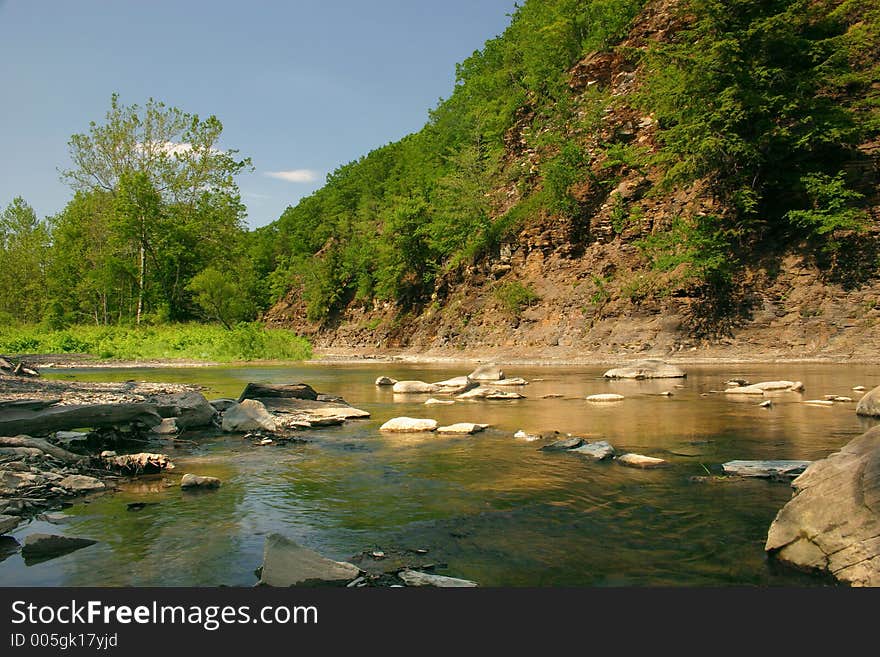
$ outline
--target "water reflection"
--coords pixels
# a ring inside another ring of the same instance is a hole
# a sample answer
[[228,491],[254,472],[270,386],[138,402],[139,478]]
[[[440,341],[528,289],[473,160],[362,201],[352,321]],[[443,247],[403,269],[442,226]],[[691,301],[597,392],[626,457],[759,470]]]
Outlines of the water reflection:
[[[99,540],[94,546],[27,568],[17,553],[0,560],[0,582],[7,585],[253,585],[265,535],[277,530],[334,558],[346,558],[366,548],[430,549],[431,558],[448,565],[447,574],[474,579],[485,585],[549,586],[786,584],[815,585],[820,581],[769,567],[762,552],[767,526],[791,494],[787,485],[756,481],[693,484],[690,478],[731,459],[815,459],[825,456],[874,423],[855,417],[854,403],[815,408],[801,402],[833,394],[857,397],[851,387],[878,383],[873,367],[821,365],[692,367],[684,381],[604,381],[601,368],[513,368],[509,374],[533,381],[519,390],[528,398],[514,401],[473,401],[425,407],[426,395],[394,395],[389,388],[372,385],[378,375],[435,381],[462,374],[466,367],[337,365],[62,372],[83,380],[141,380],[194,382],[206,386],[208,396],[236,397],[248,381],[308,383],[321,392],[337,395],[372,413],[372,418],[310,433],[308,444],[255,447],[233,435],[187,435],[196,445],[179,445],[170,451],[179,475],[189,471],[223,479],[221,489],[191,495],[158,476],[124,484],[119,491],[67,509],[71,520],[59,526],[37,521],[15,532],[20,541],[30,532],[60,532]],[[540,445],[511,438],[517,429],[535,432],[554,430],[605,439],[619,449],[660,456],[672,462],[671,469],[640,471],[571,454],[539,452]],[[468,421],[491,424],[490,429],[473,437],[382,434],[377,428],[388,419],[401,415],[432,418],[443,424]],[[806,393],[774,393],[772,408],[759,408],[760,399],[717,394],[729,378],[802,380]],[[586,395],[610,392],[626,396],[622,402],[608,405],[587,403]],[[151,502],[138,511],[128,510],[129,503]]]

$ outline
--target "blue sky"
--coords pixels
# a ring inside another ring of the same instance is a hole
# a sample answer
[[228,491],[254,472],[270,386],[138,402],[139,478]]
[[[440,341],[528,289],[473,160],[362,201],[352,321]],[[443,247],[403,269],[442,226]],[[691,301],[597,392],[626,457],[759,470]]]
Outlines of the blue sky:
[[[321,186],[327,172],[420,128],[439,98],[450,95],[456,64],[506,28],[515,0],[294,0],[286,2],[204,0],[0,0],[0,206],[4,207],[16,196],[23,196],[42,218],[60,211],[72,195],[57,172],[69,165],[67,142],[72,133],[86,132],[90,121],[102,122],[113,91],[125,105],[142,104],[151,97],[200,116],[216,115],[224,125],[222,145],[252,158],[256,172],[240,176],[239,183],[251,227],[274,221],[285,208]],[[272,178],[271,172],[299,172]]]

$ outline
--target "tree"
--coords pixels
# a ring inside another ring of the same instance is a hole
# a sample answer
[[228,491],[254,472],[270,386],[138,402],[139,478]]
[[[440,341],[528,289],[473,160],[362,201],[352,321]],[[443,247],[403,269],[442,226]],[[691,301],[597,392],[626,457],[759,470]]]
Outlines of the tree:
[[196,302],[209,318],[219,321],[226,329],[231,329],[234,324],[251,318],[255,310],[255,306],[250,299],[249,291],[246,283],[234,272],[223,272],[213,267],[208,267],[193,278],[188,287],[195,295]]
[[130,266],[136,273],[136,302],[132,313],[137,324],[141,322],[149,305],[169,319],[184,319],[193,309],[186,289],[189,281],[199,272],[224,255],[217,245],[218,240],[229,240],[242,236],[244,211],[234,176],[252,165],[248,158],[238,159],[236,151],[218,147],[223,125],[214,115],[204,119],[151,99],[143,107],[122,105],[115,93],[103,124],[91,122],[87,133],[73,135],[68,144],[73,167],[62,172],[62,177],[80,194],[107,194],[112,200],[112,209],[106,224],[111,236],[130,260]]
[[20,197],[16,197],[5,209],[0,217],[0,312],[24,321],[39,321],[43,313],[46,257],[49,237],[46,225],[38,219],[33,209]]

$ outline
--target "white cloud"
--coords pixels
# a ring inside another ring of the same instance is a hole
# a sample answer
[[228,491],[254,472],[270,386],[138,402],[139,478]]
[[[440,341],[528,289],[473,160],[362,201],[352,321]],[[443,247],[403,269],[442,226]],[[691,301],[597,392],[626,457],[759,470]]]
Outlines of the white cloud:
[[[193,150],[192,144],[185,142],[180,143],[168,141],[159,142],[159,141],[138,143],[137,147],[141,152],[148,153],[164,152],[170,155],[182,155]],[[212,154],[217,155],[222,154],[224,151],[213,148],[209,149]]]
[[264,172],[266,176],[295,183],[308,183],[318,181],[318,172],[308,169],[294,169],[296,170],[278,171],[274,171]]

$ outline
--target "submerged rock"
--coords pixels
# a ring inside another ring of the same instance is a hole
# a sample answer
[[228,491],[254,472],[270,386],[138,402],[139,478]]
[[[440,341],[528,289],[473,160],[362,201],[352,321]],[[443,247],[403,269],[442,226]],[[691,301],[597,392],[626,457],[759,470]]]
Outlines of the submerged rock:
[[411,570],[403,570],[397,575],[404,581],[407,586],[423,586],[446,587],[477,587],[478,583],[468,580],[431,574],[419,571]]
[[271,534],[265,539],[263,561],[259,584],[278,587],[321,585],[344,585],[360,576],[360,568],[350,563],[331,560],[279,534]]
[[723,463],[722,468],[726,474],[748,477],[775,478],[793,478],[799,475],[810,465],[811,461],[795,460],[758,460],[754,461],[744,460],[735,460]]
[[769,554],[782,562],[800,569],[830,574],[840,581],[855,586],[880,586],[880,427],[876,427],[851,441],[829,457],[813,462],[792,484],[794,496],[779,512],[770,527],[765,548]]
[[262,402],[251,399],[246,399],[224,412],[222,423],[222,430],[228,432],[240,432],[256,430],[263,430],[272,432],[276,431],[276,420],[267,410]]
[[64,555],[80,549],[98,543],[95,540],[39,533],[27,535],[21,550],[22,556],[27,560],[38,560],[42,561]]
[[597,441],[593,442],[588,442],[576,448],[569,450],[573,453],[576,453],[595,460],[603,460],[614,456],[616,452],[612,445],[606,441]]
[[687,376],[685,371],[676,366],[657,359],[647,359],[628,365],[608,370],[604,374],[605,378],[647,379],[662,378],[682,378]]
[[624,466],[642,469],[650,469],[664,467],[669,465],[668,461],[658,458],[632,453],[627,453],[620,456],[616,457],[615,461]]
[[504,373],[500,366],[494,363],[485,363],[474,369],[468,376],[471,379],[477,381],[496,381],[504,379]]
[[461,434],[473,434],[484,430],[490,426],[487,424],[480,424],[465,422],[436,428],[438,433]]
[[856,413],[861,416],[876,417],[880,417],[880,385],[866,393],[859,401],[856,408]]
[[181,480],[180,485],[182,489],[200,488],[198,489],[215,489],[221,487],[221,481],[219,478],[208,476],[202,476],[186,473]]

